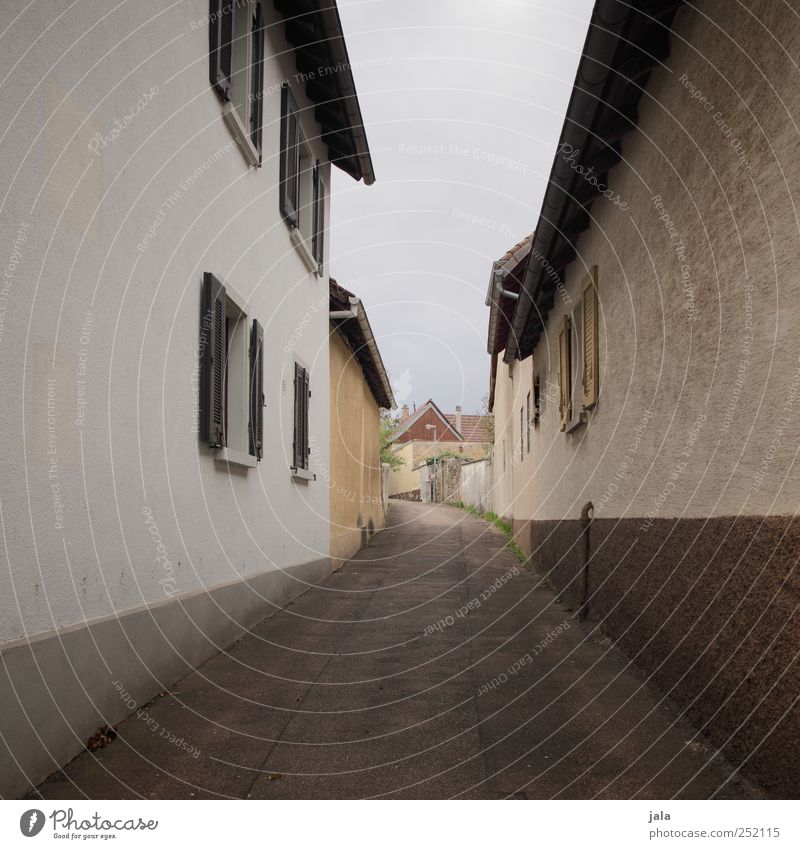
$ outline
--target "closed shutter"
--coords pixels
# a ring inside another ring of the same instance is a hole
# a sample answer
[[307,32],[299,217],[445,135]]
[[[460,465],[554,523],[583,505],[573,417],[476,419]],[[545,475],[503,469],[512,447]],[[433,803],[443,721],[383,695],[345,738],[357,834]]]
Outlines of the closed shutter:
[[252,34],[252,73],[250,118],[251,126],[251,139],[261,161],[262,146],[263,100],[264,52],[264,33],[262,9],[262,3],[255,3]]
[[324,218],[324,184],[321,177],[322,169],[318,160],[313,171],[313,212],[314,222],[312,244],[312,253],[318,265],[318,275],[323,276],[324,236],[325,223]]
[[232,49],[236,3],[229,0],[211,0],[209,18],[210,23],[209,32],[210,81],[224,101],[229,101],[231,97]]
[[564,316],[559,334],[559,406],[561,427],[563,431],[571,419],[571,372],[570,351],[571,347],[570,330],[570,316]]
[[531,442],[532,411],[531,410],[531,394],[529,390],[527,394],[526,405],[526,415],[527,443],[527,451],[530,452]]
[[294,397],[294,467],[300,469],[308,468],[309,441],[308,436],[309,381],[307,370],[298,364],[295,364]]
[[298,226],[299,161],[299,127],[297,117],[297,107],[288,85],[284,83],[281,90],[281,131],[280,154],[280,209],[282,214],[292,226]]
[[263,378],[263,328],[257,320],[253,320],[251,333],[250,356],[250,419],[249,423],[250,441],[250,454],[261,460],[263,455],[263,413],[264,403]]
[[599,389],[598,313],[597,270],[595,265],[590,274],[584,279],[582,295],[582,319],[583,343],[582,348],[583,364],[583,394],[582,401],[585,408],[592,407],[597,401]]
[[309,443],[309,404],[310,400],[309,377],[308,371],[304,369],[303,374],[303,426],[302,430],[303,442],[303,467],[308,469],[309,465],[310,446]]
[[212,447],[225,447],[225,384],[227,348],[226,339],[226,289],[213,274],[205,272],[201,328],[202,374],[200,427],[201,439]]

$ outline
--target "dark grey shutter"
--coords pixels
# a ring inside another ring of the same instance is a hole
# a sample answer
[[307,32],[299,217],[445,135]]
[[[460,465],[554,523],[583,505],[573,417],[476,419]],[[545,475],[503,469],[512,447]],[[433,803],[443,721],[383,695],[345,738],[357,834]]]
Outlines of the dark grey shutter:
[[280,152],[280,209],[282,214],[292,226],[298,226],[298,126],[295,101],[288,86],[285,82],[281,90],[281,129]]
[[310,396],[308,371],[304,368],[303,373],[303,425],[302,429],[303,441],[303,467],[309,469],[309,456],[310,452],[309,437],[309,406]]
[[312,254],[317,262],[319,275],[323,276],[324,221],[324,184],[321,178],[322,169],[318,160],[313,171],[313,222]]
[[231,96],[232,48],[236,3],[229,0],[211,0],[209,18],[210,25],[209,30],[210,81],[224,101],[229,101]]
[[261,159],[262,145],[263,102],[264,50],[264,35],[262,7],[260,2],[255,5],[252,34],[252,76],[250,117],[251,125],[251,139]]
[[250,350],[250,419],[249,423],[250,443],[250,454],[261,460],[263,455],[263,414],[264,402],[263,379],[263,328],[257,320],[253,320],[251,333]]
[[304,406],[303,398],[304,390],[304,376],[305,370],[295,362],[294,391],[294,427],[293,450],[293,464],[295,468],[304,468],[303,422]]
[[200,342],[202,355],[201,367],[201,402],[200,425],[201,439],[212,447],[225,447],[225,381],[227,348],[226,337],[226,289],[212,273],[204,273]]

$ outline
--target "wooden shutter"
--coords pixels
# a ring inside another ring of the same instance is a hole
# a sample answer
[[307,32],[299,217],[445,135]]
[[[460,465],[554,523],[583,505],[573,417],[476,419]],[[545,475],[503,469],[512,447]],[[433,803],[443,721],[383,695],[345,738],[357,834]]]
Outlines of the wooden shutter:
[[211,0],[209,18],[210,23],[209,34],[210,82],[225,102],[229,101],[231,96],[232,54],[232,45],[234,29],[234,19],[236,8],[236,3],[229,0]]
[[263,455],[263,414],[264,402],[263,379],[263,328],[257,320],[253,320],[251,333],[250,352],[250,413],[249,422],[250,444],[250,454],[261,460]]
[[284,83],[281,90],[281,131],[280,154],[280,209],[282,214],[292,226],[298,226],[298,201],[299,179],[298,171],[299,143],[299,129],[296,104],[289,88],[288,84]]
[[526,405],[526,419],[527,441],[527,451],[530,452],[531,442],[532,411],[531,408],[531,393],[530,390],[527,394]]
[[582,403],[585,408],[592,407],[597,401],[599,389],[598,313],[598,296],[596,282],[597,270],[594,266],[591,272],[584,280],[582,290],[582,356],[583,386]]
[[227,345],[226,338],[226,289],[212,273],[205,273],[202,307],[201,326],[202,375],[200,427],[201,439],[213,447],[224,447],[226,443],[225,438],[225,384]]
[[309,437],[309,404],[310,400],[309,377],[308,371],[303,369],[303,425],[302,429],[303,445],[303,467],[307,469],[309,466],[309,456],[310,452]]
[[569,316],[564,316],[559,334],[559,385],[560,389],[559,400],[559,408],[561,424],[561,430],[565,429],[571,418],[571,357],[570,320]]
[[259,1],[255,6],[252,34],[252,72],[250,117],[251,127],[251,139],[255,148],[258,152],[260,162],[262,150],[263,94],[264,59],[264,33],[262,9],[262,5]]
[[324,218],[324,184],[321,177],[322,169],[319,161],[317,160],[313,173],[313,216],[314,222],[312,244],[312,253],[317,263],[319,276],[323,276],[324,236],[325,223]]
[[300,469],[306,469],[308,465],[309,442],[308,435],[309,380],[308,371],[296,362],[295,367],[294,394],[294,467]]

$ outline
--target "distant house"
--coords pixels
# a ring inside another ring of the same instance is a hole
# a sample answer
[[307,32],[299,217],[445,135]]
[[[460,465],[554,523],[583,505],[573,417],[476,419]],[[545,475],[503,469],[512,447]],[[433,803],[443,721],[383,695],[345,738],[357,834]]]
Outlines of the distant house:
[[398,427],[393,438],[393,451],[404,463],[389,474],[389,496],[418,500],[425,496],[420,487],[428,478],[423,468],[434,457],[459,457],[465,460],[484,458],[492,446],[491,416],[463,414],[459,405],[454,414],[445,414],[431,399],[411,413],[404,404]]
[[330,464],[328,480],[330,491],[331,558],[336,562],[345,560],[361,547],[375,531],[385,526],[385,518],[380,451],[380,410],[394,408],[392,389],[365,310],[359,299],[331,278],[330,283],[330,312],[331,330],[329,348],[331,424],[330,429]]

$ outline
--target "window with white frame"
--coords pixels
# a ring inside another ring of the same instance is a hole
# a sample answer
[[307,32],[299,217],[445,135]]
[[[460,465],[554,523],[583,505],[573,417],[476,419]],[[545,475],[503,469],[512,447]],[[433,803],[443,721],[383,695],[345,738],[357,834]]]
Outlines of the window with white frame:
[[285,83],[282,89],[281,122],[280,193],[280,206],[281,212],[311,270],[322,276],[324,259],[325,201],[325,190],[321,163],[313,159],[310,147],[302,132],[298,107],[289,85]]
[[201,438],[211,447],[222,451],[221,459],[241,465],[253,466],[263,456],[263,328],[257,320],[249,321],[242,302],[211,273],[205,273],[203,287],[203,305],[200,334],[200,348],[202,357]]
[[247,161],[254,165],[260,165],[262,149],[263,97],[264,31],[262,3],[257,0],[212,0],[210,16],[210,81],[223,102],[223,115]]

